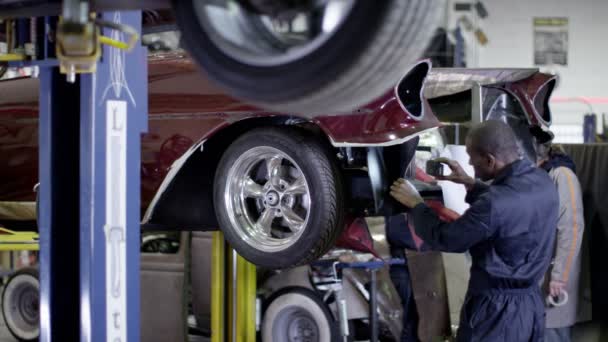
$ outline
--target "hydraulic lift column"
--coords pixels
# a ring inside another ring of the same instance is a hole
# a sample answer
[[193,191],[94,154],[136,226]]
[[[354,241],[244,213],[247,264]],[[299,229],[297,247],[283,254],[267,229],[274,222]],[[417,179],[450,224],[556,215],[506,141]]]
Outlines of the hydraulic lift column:
[[[140,185],[140,136],[147,126],[147,52],[139,44],[129,52],[105,45],[95,73],[78,75],[74,84],[66,82],[66,75],[60,75],[55,63],[40,65],[40,198],[41,332],[40,341],[109,341],[113,342],[138,341],[140,329],[139,315]],[[102,15],[103,20],[129,26],[141,33],[141,11],[131,12],[107,12]],[[117,31],[105,29],[103,35],[122,41],[129,38]]]

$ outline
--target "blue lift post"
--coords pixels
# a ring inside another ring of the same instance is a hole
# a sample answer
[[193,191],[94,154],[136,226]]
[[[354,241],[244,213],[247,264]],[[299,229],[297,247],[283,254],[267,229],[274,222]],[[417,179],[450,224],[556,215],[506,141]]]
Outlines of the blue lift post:
[[[81,75],[74,84],[67,83],[65,76],[60,74],[56,63],[45,61],[35,62],[40,68],[40,153],[39,176],[41,184],[39,218],[40,222],[41,332],[40,341],[139,341],[139,324],[140,174],[140,136],[147,128],[147,52],[139,44],[129,52],[105,46],[96,73]],[[141,11],[104,13],[101,19],[128,25],[141,32]],[[117,31],[105,30],[104,35],[123,41],[127,38]]]

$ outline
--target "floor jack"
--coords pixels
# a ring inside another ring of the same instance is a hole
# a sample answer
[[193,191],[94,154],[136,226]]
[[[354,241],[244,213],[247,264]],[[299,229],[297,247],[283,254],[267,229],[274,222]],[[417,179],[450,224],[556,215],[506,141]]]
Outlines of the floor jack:
[[[261,319],[260,304],[257,300],[256,287],[256,267],[237,254],[225,241],[222,232],[213,232],[212,251],[212,279],[211,342],[255,342]],[[406,262],[401,259],[391,259],[362,262],[341,262],[333,260],[321,260],[312,264],[323,267],[331,267],[333,271],[332,279],[326,283],[336,295],[339,308],[338,313],[341,333],[343,341],[348,341],[351,334],[348,323],[346,301],[341,295],[342,285],[342,271],[347,268],[367,270],[371,275],[369,285],[369,314],[370,342],[378,342],[379,326],[377,299],[377,272],[388,265],[402,265]]]
[[[377,296],[378,294],[377,273],[380,269],[390,265],[405,265],[404,259],[390,259],[388,260],[378,260],[362,262],[345,262],[333,261],[331,266],[333,271],[333,278],[327,285],[335,293],[337,298],[341,337],[344,342],[350,341],[349,337],[353,332],[349,332],[349,325],[347,315],[347,304],[342,295],[342,271],[349,268],[365,270],[370,273],[369,294],[367,300],[369,304],[369,316],[370,342],[377,342],[379,338],[379,325]],[[323,267],[328,265],[326,264],[332,260],[321,260],[314,263],[314,265]]]

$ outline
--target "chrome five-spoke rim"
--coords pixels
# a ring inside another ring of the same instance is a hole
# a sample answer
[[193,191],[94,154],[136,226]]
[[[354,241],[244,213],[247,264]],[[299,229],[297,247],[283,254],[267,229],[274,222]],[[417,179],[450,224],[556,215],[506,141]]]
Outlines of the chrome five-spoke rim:
[[229,171],[224,200],[232,226],[240,239],[257,249],[266,252],[275,252],[284,250],[290,247],[301,237],[309,219],[310,209],[310,189],[307,181],[299,165],[292,160],[288,155],[277,149],[266,146],[259,146],[247,151],[237,159]]

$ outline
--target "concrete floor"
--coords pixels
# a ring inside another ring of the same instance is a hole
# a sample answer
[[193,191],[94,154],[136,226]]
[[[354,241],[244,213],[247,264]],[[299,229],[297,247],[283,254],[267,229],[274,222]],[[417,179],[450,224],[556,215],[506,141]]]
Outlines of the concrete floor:
[[[15,339],[14,339],[10,333],[5,325],[3,318],[0,323],[0,342],[19,342]],[[208,342],[211,340],[210,339],[202,337],[192,336],[190,336],[189,341],[190,342]]]
[[[600,342],[600,328],[598,324],[590,323],[586,323],[578,326],[574,329],[573,341],[582,342]],[[0,342],[19,342],[15,339],[14,339],[6,327],[3,318],[0,322]],[[190,336],[189,342],[208,342],[211,341],[207,338],[202,337]]]
[[[573,341],[582,342],[601,342],[601,338],[600,327],[598,323],[588,322],[575,326],[573,333]],[[3,317],[0,320],[0,342],[19,342],[12,337],[6,326]],[[208,338],[194,336],[190,336],[189,341],[192,342],[209,342]]]
[[[5,324],[3,317],[0,317],[0,342],[18,342],[11,334]],[[190,342],[208,342],[211,340],[210,339],[203,337],[194,336],[190,336],[189,341]],[[0,289],[0,294],[1,292],[1,287]]]

